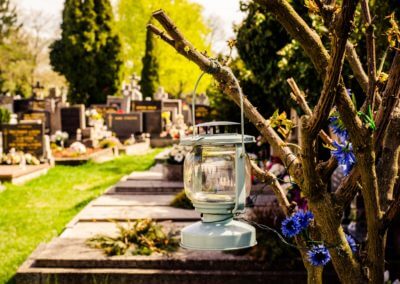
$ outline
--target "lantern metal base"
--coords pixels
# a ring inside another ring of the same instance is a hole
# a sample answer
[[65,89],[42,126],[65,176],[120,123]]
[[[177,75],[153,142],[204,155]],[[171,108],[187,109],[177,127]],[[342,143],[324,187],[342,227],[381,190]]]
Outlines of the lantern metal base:
[[199,221],[184,228],[181,232],[181,247],[193,250],[234,250],[247,248],[256,245],[255,228],[248,224],[238,221],[233,220],[230,215],[225,215],[225,218],[220,221],[212,222],[205,222]]

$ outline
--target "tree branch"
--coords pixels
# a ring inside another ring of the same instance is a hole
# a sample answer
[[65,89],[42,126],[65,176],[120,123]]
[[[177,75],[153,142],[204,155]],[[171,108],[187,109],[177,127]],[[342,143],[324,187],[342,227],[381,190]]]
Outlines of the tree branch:
[[381,206],[384,211],[387,207],[388,202],[393,201],[393,193],[394,187],[398,177],[398,165],[400,150],[400,109],[398,106],[393,112],[393,116],[387,129],[383,145],[381,157],[380,158],[377,167],[378,184],[380,191],[380,196]]
[[398,197],[397,200],[392,203],[389,207],[384,216],[381,232],[381,234],[384,234],[388,228],[392,225],[394,221],[398,219],[400,216],[400,197]]
[[[160,38],[176,49],[176,51],[200,67],[204,72],[209,73],[218,81],[221,89],[225,94],[229,95],[236,104],[240,106],[240,98],[242,91],[236,78],[228,67],[222,65],[217,61],[211,59],[204,54],[198,51],[180,32],[169,17],[161,9],[153,13],[153,17],[162,25],[168,35]],[[247,97],[243,97],[243,107],[246,117],[253,123],[275,151],[282,161],[290,161],[289,171],[292,176],[298,183],[302,183],[302,178],[301,163],[293,153],[289,147],[285,146],[284,142],[270,125],[268,120],[265,119],[250,102]],[[148,24],[148,28],[160,35],[162,31],[154,29],[154,26]]]
[[[311,116],[312,112],[306,101],[304,94],[299,88],[297,84],[293,78],[288,78],[287,81],[292,90],[291,97],[294,101],[296,101],[301,108],[304,112],[307,115]],[[325,143],[331,145],[333,142],[331,138],[329,136],[324,130],[319,131],[319,135],[324,142]]]
[[346,43],[352,28],[352,23],[355,11],[358,1],[344,0],[342,6],[341,12],[337,19],[333,33],[333,42],[332,44],[333,54],[329,62],[327,73],[325,78],[322,92],[309,123],[309,128],[310,138],[313,139],[318,133],[327,119],[334,103],[337,89],[341,75],[343,65]]
[[368,91],[368,77],[364,70],[364,69],[357,53],[353,44],[349,41],[347,41],[346,46],[346,58],[352,70],[354,75],[362,89],[366,94]]
[[389,78],[384,92],[382,98],[382,102],[379,110],[375,120],[377,127],[377,131],[375,132],[374,143],[379,146],[383,144],[382,143],[389,121],[393,111],[399,102],[400,96],[400,52],[397,51],[393,60],[390,70],[389,74]]
[[253,169],[253,171],[258,180],[259,180],[263,183],[269,184],[274,192],[274,193],[277,198],[279,204],[287,217],[289,215],[293,212],[293,207],[288,200],[284,191],[277,179],[275,175],[274,175],[268,171],[265,171],[258,167],[256,163],[253,161],[251,161],[251,165]]
[[376,53],[375,46],[374,27],[372,23],[369,7],[368,0],[361,0],[362,13],[363,17],[366,27],[366,36],[367,50],[368,72],[368,84],[367,101],[366,106],[371,105],[371,108],[374,109],[375,102],[376,86]]

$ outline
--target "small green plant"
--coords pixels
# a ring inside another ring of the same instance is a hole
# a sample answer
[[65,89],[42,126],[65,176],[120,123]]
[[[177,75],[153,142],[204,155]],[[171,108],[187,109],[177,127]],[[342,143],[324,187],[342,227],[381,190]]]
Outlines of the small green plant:
[[194,209],[194,208],[191,201],[190,200],[186,195],[183,189],[182,191],[177,194],[176,195],[172,201],[171,200],[170,206],[177,208],[186,209]]
[[10,111],[8,109],[2,108],[0,106],[0,124],[7,123],[9,122],[10,118]]
[[178,242],[174,231],[165,232],[163,226],[150,219],[140,219],[133,222],[134,223],[128,222],[127,227],[117,223],[116,222],[119,232],[116,237],[112,237],[104,235],[99,235],[92,238],[87,241],[88,245],[93,248],[102,249],[107,256],[124,255],[150,255],[153,253],[159,253],[164,254],[175,251],[178,247]]

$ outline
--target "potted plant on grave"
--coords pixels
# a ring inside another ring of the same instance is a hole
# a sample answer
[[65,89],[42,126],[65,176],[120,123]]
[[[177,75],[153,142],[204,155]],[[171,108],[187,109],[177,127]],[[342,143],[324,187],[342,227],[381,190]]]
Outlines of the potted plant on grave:
[[167,156],[166,163],[163,169],[164,178],[168,180],[179,181],[183,181],[183,165],[186,154],[189,152],[191,147],[184,146],[180,145],[174,145]]

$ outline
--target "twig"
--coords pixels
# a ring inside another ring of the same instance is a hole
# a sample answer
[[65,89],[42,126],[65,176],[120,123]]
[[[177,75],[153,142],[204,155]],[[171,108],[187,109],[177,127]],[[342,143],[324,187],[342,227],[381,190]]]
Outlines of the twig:
[[363,18],[366,26],[366,35],[367,51],[368,73],[368,80],[367,105],[370,105],[373,110],[375,103],[376,83],[376,54],[375,45],[374,28],[371,17],[368,2],[368,0],[362,0],[361,2]]
[[291,205],[288,200],[284,191],[277,179],[275,175],[274,175],[268,171],[265,171],[258,167],[256,163],[253,161],[251,161],[251,165],[254,171],[255,176],[262,182],[271,185],[273,191],[279,203],[285,214],[286,215],[290,215],[291,211]]
[[[287,81],[291,88],[293,93],[291,93],[291,98],[298,103],[298,104],[305,113],[310,116],[312,115],[312,112],[308,105],[304,95],[302,91],[301,91],[293,78],[288,78]],[[319,131],[319,135],[324,142],[325,143],[331,145],[333,142],[331,138],[329,136],[324,130]]]

